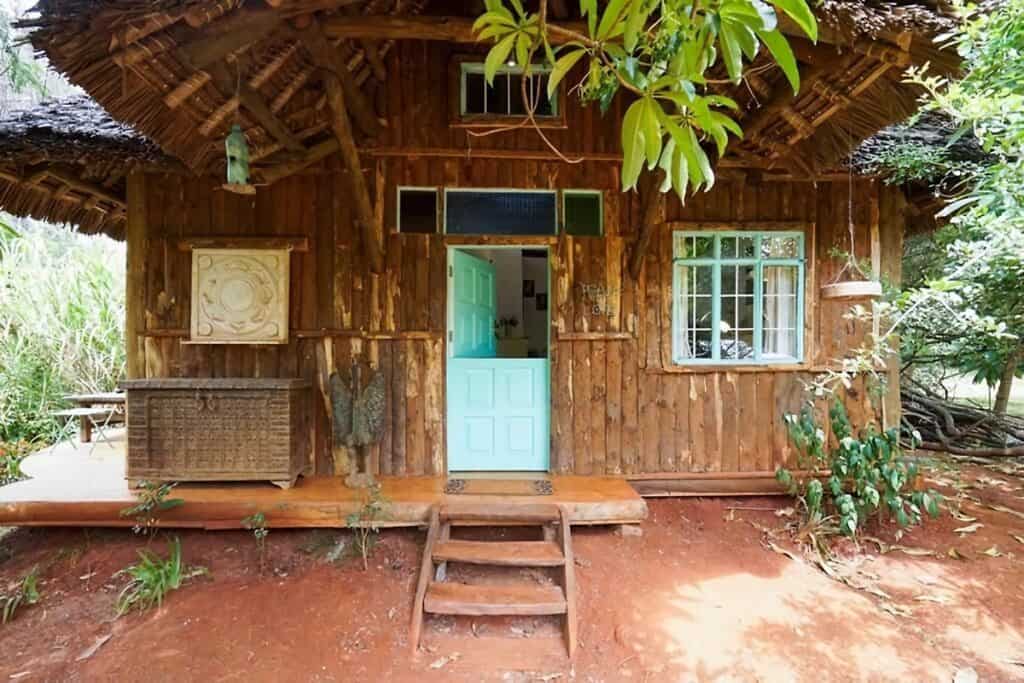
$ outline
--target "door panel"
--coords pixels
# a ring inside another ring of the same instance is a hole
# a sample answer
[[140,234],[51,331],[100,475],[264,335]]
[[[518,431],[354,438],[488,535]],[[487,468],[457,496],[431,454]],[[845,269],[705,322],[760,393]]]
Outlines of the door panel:
[[453,356],[461,358],[487,358],[496,356],[495,322],[497,303],[494,265],[485,260],[458,250],[452,251],[454,278],[452,291],[453,299]]
[[517,471],[546,471],[549,466],[549,363],[547,359],[450,358],[447,372],[448,422],[448,467],[450,471],[485,470]]

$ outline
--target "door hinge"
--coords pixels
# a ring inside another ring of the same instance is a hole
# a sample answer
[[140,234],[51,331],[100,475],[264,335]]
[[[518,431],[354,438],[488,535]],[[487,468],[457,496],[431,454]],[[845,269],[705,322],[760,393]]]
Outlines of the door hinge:
[[448,275],[449,277],[453,277],[453,268],[450,264],[448,267]]
[[451,343],[453,342],[453,331],[449,330],[448,333],[447,338],[448,336],[448,342]]

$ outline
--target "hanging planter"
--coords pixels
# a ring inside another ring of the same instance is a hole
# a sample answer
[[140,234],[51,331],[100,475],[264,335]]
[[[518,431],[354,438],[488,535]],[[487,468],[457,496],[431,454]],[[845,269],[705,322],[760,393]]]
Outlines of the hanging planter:
[[877,299],[881,297],[883,292],[881,283],[873,280],[852,280],[835,282],[822,286],[820,296],[824,299],[841,300],[866,299]]
[[846,262],[830,283],[822,286],[820,291],[822,299],[831,300],[843,300],[876,299],[881,298],[883,291],[881,283],[869,277],[860,266],[853,255],[855,251],[855,230],[852,216],[853,198],[852,170],[848,168],[848,224],[849,250],[846,254]]

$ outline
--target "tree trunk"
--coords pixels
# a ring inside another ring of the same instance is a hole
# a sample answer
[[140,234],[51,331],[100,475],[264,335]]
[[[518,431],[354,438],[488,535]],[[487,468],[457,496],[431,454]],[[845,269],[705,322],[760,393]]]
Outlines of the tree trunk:
[[1007,410],[1011,394],[1012,385],[1015,378],[1018,367],[1024,355],[1024,346],[1018,346],[1013,350],[1008,358],[1001,375],[997,391],[993,408],[994,412],[999,415],[1005,415]]

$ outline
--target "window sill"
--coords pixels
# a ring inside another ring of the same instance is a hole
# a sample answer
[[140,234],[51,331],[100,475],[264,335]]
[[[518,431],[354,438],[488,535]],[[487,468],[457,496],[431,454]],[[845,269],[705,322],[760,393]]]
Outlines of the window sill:
[[658,368],[648,367],[647,372],[657,374],[702,374],[725,373],[755,373],[778,372],[805,372],[814,370],[808,362],[792,362],[780,361],[778,362],[768,362],[744,364],[725,364],[719,363],[676,365]]
[[[522,127],[532,127],[526,116],[498,116],[482,115],[480,116],[463,116],[457,119],[450,121],[449,126],[453,128],[464,129],[488,129],[517,126]],[[563,117],[553,117],[548,119],[544,118],[535,118],[536,127],[543,129],[567,129],[567,125]]]

